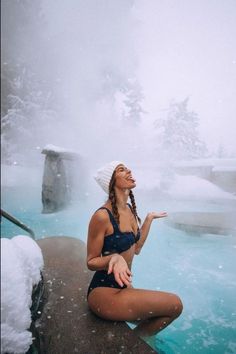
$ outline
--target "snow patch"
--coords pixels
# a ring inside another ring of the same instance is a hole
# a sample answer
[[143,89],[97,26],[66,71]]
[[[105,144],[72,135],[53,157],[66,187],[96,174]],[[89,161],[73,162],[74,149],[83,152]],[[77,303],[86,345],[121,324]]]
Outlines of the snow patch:
[[52,144],[47,144],[43,149],[43,150],[48,151],[52,151],[58,153],[73,153],[73,154],[77,152],[71,150],[67,150],[67,149],[56,146]]
[[30,310],[31,304],[31,298],[33,286],[37,284],[40,280],[40,272],[43,267],[43,258],[41,250],[35,241],[29,237],[19,235],[10,240],[6,238],[1,238],[1,266],[2,270],[1,285],[1,352],[17,353],[25,353],[29,348],[32,342],[32,334],[28,330],[31,323],[31,314]]
[[223,199],[232,200],[236,201],[236,197],[229,193],[222,190],[218,187],[212,183],[206,180],[196,176],[190,175],[185,176],[176,174],[174,180],[172,184],[168,190],[168,194],[172,197],[177,199],[206,200],[210,200]]

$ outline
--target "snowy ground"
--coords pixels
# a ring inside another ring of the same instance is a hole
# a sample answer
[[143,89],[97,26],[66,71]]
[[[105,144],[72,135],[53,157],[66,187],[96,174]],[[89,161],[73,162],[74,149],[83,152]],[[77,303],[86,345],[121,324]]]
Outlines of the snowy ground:
[[193,200],[199,200],[218,201],[222,200],[223,201],[236,201],[236,196],[228,192],[223,191],[223,190],[214,184],[209,181],[199,177],[190,175],[183,176],[176,174],[172,184],[168,190],[169,196],[176,199]]
[[175,163],[173,167],[178,174],[185,175],[193,175],[208,180],[222,189],[228,192],[232,193],[236,195],[236,161],[235,157],[230,159],[203,159],[187,161],[180,161]]
[[29,330],[31,322],[31,314],[30,310],[31,304],[31,298],[33,286],[37,284],[40,280],[40,272],[43,267],[43,257],[40,249],[36,242],[29,237],[19,235],[10,240],[6,238],[1,238],[1,298],[1,353],[13,353],[17,354],[24,353],[28,350],[32,342],[32,335]]
[[[174,173],[170,176],[161,173],[161,170],[155,169],[149,169],[137,169],[135,175],[137,182],[137,190],[140,190],[144,192],[150,192],[152,191],[160,197],[158,198],[179,200],[200,201],[205,201],[229,203],[236,203],[236,194],[224,190],[211,181],[200,176],[194,175],[194,173],[184,174]],[[221,171],[229,171],[229,167],[225,167],[221,166]],[[236,169],[235,171],[235,193],[236,191]],[[234,167],[232,165],[230,173]]]

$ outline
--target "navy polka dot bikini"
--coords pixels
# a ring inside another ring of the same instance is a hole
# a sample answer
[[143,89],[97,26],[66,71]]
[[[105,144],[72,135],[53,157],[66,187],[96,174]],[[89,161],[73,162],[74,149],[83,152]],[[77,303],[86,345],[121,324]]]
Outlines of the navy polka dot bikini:
[[[119,254],[127,250],[140,239],[140,232],[139,228],[136,236],[132,231],[125,232],[121,232],[117,223],[113,215],[109,209],[104,207],[102,207],[97,210],[105,209],[108,212],[111,223],[113,227],[113,233],[104,237],[104,242],[101,254],[105,256],[115,253]],[[99,270],[95,272],[95,273],[89,286],[87,296],[94,288],[99,287],[109,287],[121,289],[128,287],[125,284],[122,288],[116,281],[113,273],[107,275],[107,270]],[[130,208],[132,207],[128,204]]]

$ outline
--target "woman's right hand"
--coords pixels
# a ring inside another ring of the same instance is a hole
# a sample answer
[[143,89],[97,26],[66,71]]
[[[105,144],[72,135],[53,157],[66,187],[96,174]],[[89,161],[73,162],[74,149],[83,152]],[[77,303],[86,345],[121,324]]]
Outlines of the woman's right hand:
[[114,254],[111,258],[109,262],[108,269],[108,274],[110,274],[113,272],[116,282],[122,287],[123,285],[130,286],[130,285],[132,281],[132,274],[124,258],[119,254]]

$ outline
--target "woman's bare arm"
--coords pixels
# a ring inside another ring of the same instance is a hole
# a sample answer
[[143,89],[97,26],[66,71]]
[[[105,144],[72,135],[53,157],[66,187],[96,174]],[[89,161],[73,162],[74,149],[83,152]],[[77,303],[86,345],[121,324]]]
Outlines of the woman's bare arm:
[[108,224],[108,218],[107,214],[102,210],[98,210],[92,217],[90,222],[88,231],[87,248],[87,268],[94,271],[99,270],[107,270],[108,268],[109,262],[114,254],[101,257],[101,253],[106,232]]
[[151,212],[149,213],[148,213],[141,227],[141,231],[140,229],[141,236],[139,240],[136,244],[135,250],[135,254],[139,254],[146,240],[149,233],[152,222],[155,219],[164,217],[168,216],[166,212],[158,212],[160,213],[155,212]]

